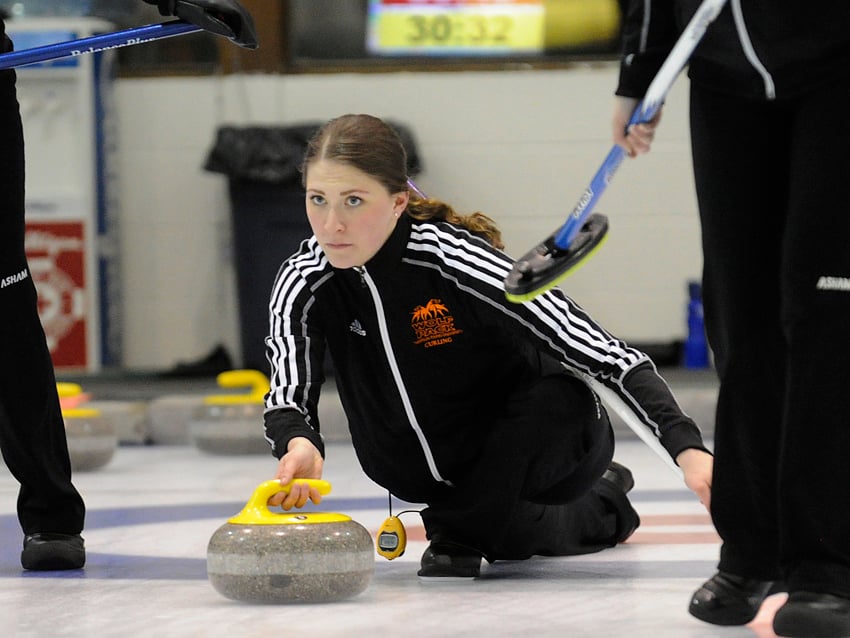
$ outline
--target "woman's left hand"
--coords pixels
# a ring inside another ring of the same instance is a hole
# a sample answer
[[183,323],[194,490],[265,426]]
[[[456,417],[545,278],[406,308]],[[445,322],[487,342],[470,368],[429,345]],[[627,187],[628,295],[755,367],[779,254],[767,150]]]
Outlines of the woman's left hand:
[[683,472],[685,484],[697,495],[700,501],[710,513],[711,497],[711,490],[713,471],[713,456],[707,452],[694,448],[690,448],[681,452],[676,458],[676,462]]
[[628,156],[634,158],[641,154],[648,153],[654,140],[655,132],[660,122],[662,109],[660,108],[650,121],[629,126],[633,112],[639,103],[638,99],[616,96],[614,106],[612,118],[612,135],[614,143],[622,147]]

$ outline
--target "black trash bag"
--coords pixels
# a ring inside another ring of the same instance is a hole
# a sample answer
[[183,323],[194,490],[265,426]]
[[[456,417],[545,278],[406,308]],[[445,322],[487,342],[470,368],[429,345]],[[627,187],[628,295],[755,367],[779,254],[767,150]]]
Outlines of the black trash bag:
[[318,124],[306,124],[298,126],[278,127],[234,127],[226,126],[218,129],[216,139],[204,166],[205,170],[224,174],[232,179],[284,184],[300,181],[299,169],[308,140],[318,128]]
[[[262,126],[240,127],[225,126],[218,129],[215,142],[206,159],[204,170],[225,174],[232,179],[284,184],[300,182],[300,167],[308,141],[321,125],[320,123],[305,123],[281,127],[270,127]],[[398,133],[407,153],[408,175],[413,176],[420,173],[422,168],[415,140],[406,126],[388,122]]]

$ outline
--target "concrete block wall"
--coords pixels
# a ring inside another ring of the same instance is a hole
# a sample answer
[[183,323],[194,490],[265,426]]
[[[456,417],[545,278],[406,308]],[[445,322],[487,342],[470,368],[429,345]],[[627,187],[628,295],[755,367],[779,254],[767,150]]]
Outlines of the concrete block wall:
[[[416,179],[419,187],[464,211],[483,210],[495,218],[504,230],[508,251],[518,257],[561,225],[611,147],[609,121],[617,72],[615,63],[589,63],[558,70],[518,70],[504,72],[324,74],[287,76],[261,75],[185,78],[120,79],[115,86],[118,123],[125,367],[162,368],[203,355],[220,342],[239,357],[239,330],[226,177],[201,169],[219,125],[281,125],[323,120],[348,112],[367,112],[408,125],[417,139],[425,171]],[[612,229],[607,243],[585,266],[566,280],[562,287],[616,335],[639,342],[666,342],[685,336],[686,281],[700,276],[701,260],[687,127],[687,79],[679,78],[667,102],[661,129],[651,155],[624,162],[596,209],[609,215]]]

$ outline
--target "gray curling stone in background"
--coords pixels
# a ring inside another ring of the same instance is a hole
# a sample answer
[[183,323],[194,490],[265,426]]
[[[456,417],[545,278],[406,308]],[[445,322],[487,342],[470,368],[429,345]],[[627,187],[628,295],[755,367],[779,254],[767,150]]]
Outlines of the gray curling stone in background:
[[222,388],[239,388],[250,387],[250,392],[243,394],[224,394],[205,397],[201,406],[196,409],[189,423],[190,438],[198,449],[209,453],[223,455],[270,454],[270,446],[264,437],[263,423],[264,397],[269,388],[269,379],[262,373],[255,370],[230,370],[217,375],[217,383]]
[[204,405],[204,399],[202,395],[168,394],[151,399],[148,403],[147,410],[147,428],[150,433],[151,442],[158,445],[187,445],[191,444],[189,425],[193,415]]
[[147,407],[147,401],[95,400],[86,403],[86,407],[98,410],[114,427],[119,446],[123,444],[146,444],[151,442],[151,436],[148,428]]
[[57,383],[57,388],[60,399],[65,404],[61,411],[65,427],[67,443],[72,471],[90,471],[106,465],[114,456],[118,443],[118,439],[114,426],[99,410],[84,406],[87,398],[78,384],[66,383]]
[[[361,525],[344,514],[325,512],[271,512],[266,503],[272,495],[287,488],[274,479],[260,485],[243,510],[216,530],[209,542],[207,552],[207,568],[209,581],[220,594],[232,600],[259,603],[320,603],[337,601],[356,596],[368,587],[374,572],[374,545],[370,533]],[[323,493],[330,492],[330,485],[324,481],[308,480]]]

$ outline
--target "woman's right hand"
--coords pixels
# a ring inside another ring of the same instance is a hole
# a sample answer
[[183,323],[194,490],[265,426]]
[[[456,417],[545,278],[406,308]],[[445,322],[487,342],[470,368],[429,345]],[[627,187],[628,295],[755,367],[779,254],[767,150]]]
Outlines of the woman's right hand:
[[[307,438],[297,437],[290,440],[287,446],[287,451],[280,459],[275,477],[283,486],[298,478],[313,479],[322,479],[323,459],[319,451]],[[303,507],[309,500],[317,504],[321,502],[321,495],[317,489],[309,487],[306,483],[292,485],[288,493],[282,491],[275,494],[267,501],[269,506],[280,506],[285,510]]]
[[654,135],[661,118],[661,108],[659,108],[654,117],[648,122],[637,124],[631,126],[627,125],[639,103],[638,99],[619,96],[615,96],[614,112],[612,118],[612,130],[614,143],[622,147],[628,156],[632,157],[649,152]]
[[712,454],[696,448],[688,448],[680,453],[675,460],[683,472],[685,483],[698,497],[700,501],[710,514],[711,508],[711,488],[713,480],[713,472],[714,458]]

